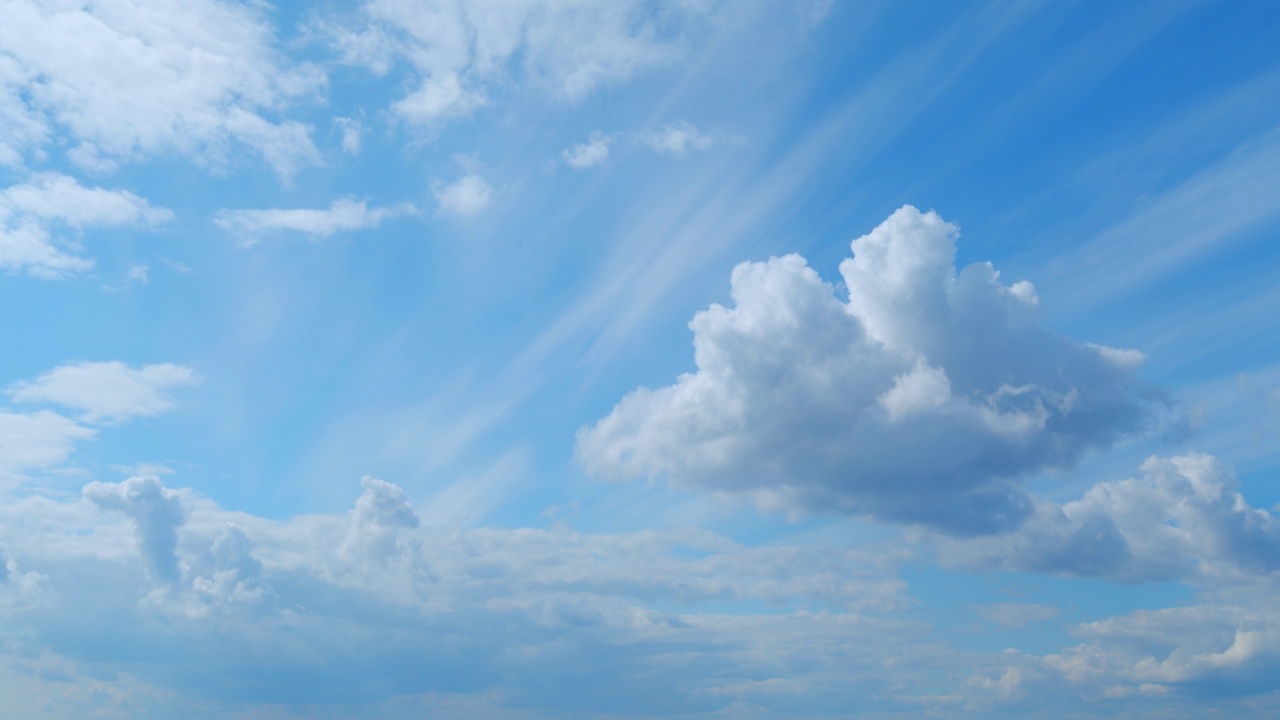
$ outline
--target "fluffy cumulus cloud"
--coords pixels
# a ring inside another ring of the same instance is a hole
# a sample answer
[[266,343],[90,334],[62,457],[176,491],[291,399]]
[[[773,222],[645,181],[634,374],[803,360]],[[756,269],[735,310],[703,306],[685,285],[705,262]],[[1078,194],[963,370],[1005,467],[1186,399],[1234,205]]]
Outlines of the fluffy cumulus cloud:
[[387,219],[416,212],[416,207],[407,204],[383,207],[369,207],[366,201],[358,201],[352,198],[341,198],[332,202],[328,209],[284,209],[220,210],[215,217],[215,225],[240,237],[243,243],[252,244],[267,233],[294,232],[317,238],[328,237],[337,233],[357,231],[375,227]]
[[1239,578],[1272,575],[1280,579],[1280,521],[1265,509],[1252,507],[1238,491],[1234,474],[1215,458],[1200,453],[1167,458],[1151,458],[1143,464],[1140,477],[1096,484],[1077,500],[1062,504],[1038,502],[1033,514],[1013,532],[965,541],[944,541],[940,548],[943,558],[953,563],[1136,581],[1183,579],[1208,579],[1220,583]]
[[714,305],[692,319],[697,370],[681,376],[673,386],[631,392],[603,420],[579,432],[578,455],[590,472],[610,479],[664,475],[673,483],[717,492],[748,493],[764,506],[793,510],[833,510],[934,527],[957,535],[990,532],[1015,526],[1034,510],[1019,480],[1047,468],[1068,468],[1086,452],[1143,429],[1156,398],[1125,357],[1059,336],[1037,324],[1037,295],[1027,281],[1006,285],[989,263],[977,263],[957,270],[954,263],[957,229],[936,215],[905,207],[852,244],[853,255],[839,266],[849,296],[846,301],[796,254],[736,267],[732,276],[733,308]]
[[170,410],[175,405],[170,390],[199,382],[199,376],[188,367],[171,364],[153,364],[134,368],[117,361],[102,362],[83,362],[64,365],[44,373],[33,381],[15,383],[6,391],[14,401],[21,403],[49,403],[81,411],[83,420],[87,422],[117,422],[138,416],[151,416]]
[[15,165],[60,137],[68,140],[70,160],[91,170],[108,170],[117,163],[159,153],[180,153],[214,165],[228,163],[233,149],[247,146],[285,177],[319,158],[306,125],[273,118],[292,101],[317,93],[325,78],[315,67],[288,64],[274,48],[274,32],[261,10],[249,4],[219,0],[148,0],[139,3],[120,0],[70,4],[14,0],[5,4],[5,22],[0,25],[0,117],[11,121],[13,130],[0,139],[0,163]]
[[138,551],[150,576],[158,582],[172,584],[177,582],[181,575],[177,553],[177,530],[186,519],[182,504],[176,493],[164,487],[159,478],[153,477],[132,477],[121,483],[92,483],[83,489],[84,496],[100,508],[119,512],[129,519],[133,527]]
[[74,241],[57,237],[53,234],[59,229],[79,232],[90,228],[132,226],[155,226],[173,218],[172,211],[150,205],[146,200],[128,191],[86,187],[73,178],[56,173],[40,173],[25,181],[0,190],[0,270],[23,272],[41,278],[59,278],[86,270],[94,265],[92,260],[74,254]]
[[682,53],[688,32],[720,4],[716,2],[645,2],[638,0],[604,3],[575,0],[481,0],[463,3],[437,0],[370,0],[362,5],[363,27],[335,20],[317,24],[347,61],[366,66],[376,72],[387,72],[397,61],[408,61],[416,75],[416,84],[392,109],[408,122],[427,123],[467,115],[488,103],[491,91],[512,74],[547,88],[562,99],[578,100],[598,86],[623,81],[646,69],[673,61]]

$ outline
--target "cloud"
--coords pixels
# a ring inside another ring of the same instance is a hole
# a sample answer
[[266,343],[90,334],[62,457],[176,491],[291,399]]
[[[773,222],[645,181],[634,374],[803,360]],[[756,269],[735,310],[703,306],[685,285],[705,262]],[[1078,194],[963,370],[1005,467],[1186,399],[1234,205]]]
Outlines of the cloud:
[[1089,449],[1100,449],[1145,427],[1158,396],[1134,374],[1131,364],[1038,326],[1035,289],[1025,280],[1006,287],[988,262],[954,268],[956,226],[907,206],[852,244],[853,256],[839,265],[849,294],[847,303],[796,254],[737,266],[731,278],[732,309],[714,305],[693,318],[696,371],[680,376],[673,386],[632,391],[606,417],[578,434],[578,457],[592,475],[619,479],[663,475],[675,484],[717,492],[748,494],[764,507],[800,511],[838,511],[927,526],[958,534],[985,533],[1017,526],[1033,509],[1020,480],[1044,469],[1070,467]]
[[610,151],[609,147],[612,141],[611,137],[601,132],[597,131],[590,134],[588,142],[575,145],[562,152],[562,158],[569,166],[579,170],[601,165],[607,161]]
[[719,3],[653,2],[630,0],[602,4],[577,2],[459,3],[430,0],[387,2],[375,0],[362,4],[363,27],[330,18],[315,25],[347,62],[364,66],[381,75],[399,61],[407,61],[416,75],[416,87],[393,105],[393,111],[411,123],[428,123],[464,116],[487,103],[490,90],[500,88],[509,77],[551,89],[552,94],[569,101],[578,101],[597,87],[622,82],[647,69],[671,62],[681,56],[686,39],[701,19],[713,14]]
[[1062,505],[1041,501],[1032,515],[1014,532],[966,541],[944,541],[939,551],[949,563],[1114,579],[1128,582],[1202,578],[1217,584],[1240,578],[1271,574],[1280,576],[1280,522],[1266,510],[1250,506],[1238,491],[1234,474],[1215,458],[1200,453],[1167,458],[1152,457],[1143,464],[1141,477],[1096,484],[1079,499]]
[[375,227],[386,219],[417,212],[415,207],[407,204],[370,208],[365,201],[357,201],[352,198],[341,198],[333,201],[328,209],[295,209],[221,210],[216,214],[214,222],[221,229],[238,235],[246,242],[251,244],[263,235],[275,232],[296,232],[318,238],[330,236],[340,232],[351,232]]
[[451,184],[438,183],[432,188],[441,212],[462,217],[469,217],[477,215],[490,203],[492,192],[490,185],[477,174],[469,173]]
[[[692,528],[622,533],[579,533],[566,528],[446,528],[421,525],[402,488],[367,477],[353,511],[274,520],[226,510],[189,491],[166,488],[156,478],[136,477],[117,484],[90,483],[79,499],[31,497],[0,503],[0,527],[16,564],[50,578],[47,602],[32,605],[10,620],[25,628],[28,657],[50,656],[91,674],[116,666],[118,655],[103,650],[128,646],[141,657],[166,659],[136,665],[137,680],[150,684],[139,698],[161,697],[165,703],[224,704],[225,709],[255,716],[263,704],[299,712],[321,700],[345,717],[372,698],[408,698],[500,688],[498,710],[563,710],[564,696],[544,693],[547,684],[582,682],[583,673],[605,686],[571,701],[580,713],[659,712],[667,706],[727,705],[747,691],[712,693],[712,688],[742,685],[808,666],[799,680],[834,704],[884,677],[876,654],[893,643],[874,640],[886,632],[899,639],[921,635],[907,623],[890,620],[884,629],[867,618],[905,605],[905,585],[893,576],[894,552],[857,552],[837,547],[745,547],[715,533]],[[912,644],[904,642],[897,674],[908,673]],[[301,674],[312,680],[303,691],[287,679]]]
[[74,255],[59,247],[68,243],[55,240],[53,230],[60,227],[76,230],[99,227],[152,226],[172,220],[173,212],[152,206],[144,199],[128,191],[86,187],[73,178],[56,173],[40,173],[29,178],[27,182],[0,189],[0,269],[26,272],[35,277],[58,278],[84,271],[93,266],[92,260]]
[[0,411],[0,477],[28,469],[51,467],[65,460],[72,452],[76,441],[93,438],[96,432],[52,411],[43,410],[28,414]]
[[239,145],[253,150],[285,178],[320,159],[306,126],[296,122],[267,119],[295,100],[313,96],[325,85],[324,75],[312,65],[290,65],[274,47],[274,32],[262,11],[249,5],[213,0],[90,3],[66,6],[26,0],[6,4],[6,21],[0,29],[0,115],[18,121],[0,146],[0,162],[16,165],[16,158],[39,151],[57,137],[71,144],[70,160],[91,170],[109,170],[119,162],[168,153],[197,157],[214,166],[228,163]]
[[109,483],[93,482],[83,488],[83,495],[100,508],[121,513],[130,520],[134,528],[135,542],[148,573],[157,583],[176,584],[182,577],[177,555],[177,529],[185,522],[185,513],[178,495],[164,486],[157,477],[130,477],[122,483]]
[[334,127],[341,132],[341,147],[344,153],[351,155],[358,155],[361,149],[362,131],[362,124],[360,119],[341,117],[334,120]]
[[169,392],[173,388],[197,383],[200,377],[190,368],[172,364],[153,364],[132,368],[118,361],[103,362],[83,362],[64,365],[44,373],[33,381],[15,383],[6,391],[14,401],[25,403],[50,403],[82,411],[82,420],[89,422],[119,422],[133,417],[155,415],[173,408],[174,401]]
[[683,158],[691,152],[708,149],[714,145],[730,141],[729,137],[717,132],[705,133],[689,122],[677,121],[665,125],[658,130],[642,133],[636,137],[640,142],[660,154],[668,155],[678,158]]

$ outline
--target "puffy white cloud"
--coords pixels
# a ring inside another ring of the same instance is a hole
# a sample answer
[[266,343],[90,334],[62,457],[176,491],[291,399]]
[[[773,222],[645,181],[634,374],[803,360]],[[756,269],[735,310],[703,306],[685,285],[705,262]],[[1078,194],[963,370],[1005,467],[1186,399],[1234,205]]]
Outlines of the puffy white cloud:
[[449,184],[438,183],[432,188],[441,212],[462,217],[469,217],[477,215],[490,203],[492,192],[490,185],[481,177],[474,173],[468,173],[453,183]]
[[73,178],[55,173],[40,173],[23,182],[0,190],[0,269],[26,272],[36,277],[56,278],[84,271],[92,266],[92,261],[68,252],[60,246],[69,243],[56,241],[52,234],[55,227],[82,230],[86,228],[157,225],[173,218],[172,211],[152,206],[132,192],[85,187]]
[[83,362],[64,365],[44,373],[33,381],[15,383],[6,390],[14,401],[26,403],[50,403],[83,411],[82,419],[88,422],[119,422],[133,417],[157,415],[175,406],[170,391],[174,388],[199,382],[199,376],[189,367],[171,364],[152,364],[134,368],[118,361],[103,362]]
[[673,483],[712,491],[750,494],[764,506],[795,510],[832,510],[925,525],[958,534],[990,532],[1015,526],[1033,509],[1019,480],[1042,469],[1070,467],[1086,450],[1107,447],[1119,437],[1143,429],[1157,395],[1135,376],[1131,364],[1038,326],[1035,290],[1025,281],[1006,287],[990,263],[976,263],[957,271],[954,264],[956,228],[935,215],[907,206],[852,243],[853,257],[840,263],[849,298],[846,303],[797,254],[739,266],[732,272],[733,309],[714,305],[693,318],[696,371],[680,376],[674,385],[656,390],[641,388],[626,396],[606,418],[578,433],[578,455],[590,473],[615,479],[664,475]]
[[399,530],[419,527],[420,522],[402,489],[395,485],[366,475],[361,481],[363,492],[357,501],[351,523],[351,527],[343,546],[345,554],[356,554],[383,563],[401,554],[403,548],[398,539]]
[[578,144],[563,151],[562,156],[565,163],[576,169],[583,169],[600,165],[606,162],[609,156],[612,139],[609,135],[596,131],[591,134],[587,142]]
[[1141,477],[1096,484],[1079,499],[1062,505],[1042,501],[1020,527],[1010,533],[962,541],[944,541],[939,549],[944,560],[961,564],[1111,578],[1126,581],[1162,580],[1201,577],[1216,583],[1258,575],[1280,575],[1280,521],[1267,511],[1250,506],[1238,491],[1233,472],[1214,458],[1201,453],[1168,458],[1150,458],[1143,464]]
[[14,0],[5,4],[5,21],[0,27],[0,116],[17,120],[0,144],[0,162],[16,165],[17,157],[41,150],[53,137],[66,137],[74,147],[68,156],[82,166],[99,170],[145,155],[174,152],[197,157],[215,165],[226,163],[237,145],[253,149],[284,177],[319,159],[307,127],[296,122],[267,119],[292,100],[313,94],[324,85],[324,75],[313,66],[290,66],[274,48],[274,32],[261,10],[246,4],[216,0],[101,0],[90,3],[54,3]]
[[366,66],[377,73],[386,73],[396,60],[405,59],[418,75],[417,87],[393,105],[394,111],[410,122],[429,123],[445,118],[465,116],[487,102],[489,89],[512,75],[550,88],[555,95],[573,102],[599,86],[621,82],[646,69],[671,61],[680,56],[685,36],[697,20],[711,14],[720,3],[695,3],[665,0],[656,4],[639,0],[605,3],[576,0],[474,0],[462,3],[443,0],[370,0],[362,5],[364,28],[354,28],[350,22],[324,21],[317,24],[347,62]]
[[416,212],[416,208],[408,204],[370,208],[365,201],[357,201],[352,198],[339,198],[331,203],[329,209],[294,209],[220,210],[215,217],[215,224],[222,229],[240,236],[244,242],[251,244],[263,235],[275,232],[296,232],[315,237],[327,237],[340,232],[351,232],[375,227],[387,219]]
[[185,521],[185,513],[178,494],[164,487],[158,478],[151,476],[136,476],[119,483],[93,482],[83,488],[83,496],[104,510],[118,511],[130,520],[134,529],[136,546],[150,576],[157,582],[172,585],[179,581],[182,573],[177,556],[177,530]]

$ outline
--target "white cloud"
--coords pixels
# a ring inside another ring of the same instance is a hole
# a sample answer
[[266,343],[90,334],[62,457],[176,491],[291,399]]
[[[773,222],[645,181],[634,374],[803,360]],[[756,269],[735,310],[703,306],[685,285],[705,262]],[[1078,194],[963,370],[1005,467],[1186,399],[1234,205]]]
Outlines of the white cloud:
[[132,477],[121,483],[92,483],[84,487],[83,493],[86,498],[104,510],[118,511],[130,520],[134,529],[136,545],[148,572],[155,581],[168,584],[176,583],[182,577],[177,554],[177,529],[185,522],[185,513],[178,495],[165,487],[157,477]]
[[687,121],[676,121],[665,125],[658,130],[639,134],[638,140],[658,153],[680,158],[684,157],[693,151],[705,150],[717,144],[726,142],[731,139],[718,132],[706,133]]
[[372,0],[361,6],[366,27],[354,29],[349,22],[323,21],[317,24],[348,63],[364,65],[379,74],[387,72],[396,60],[407,60],[418,76],[417,88],[392,105],[395,112],[412,123],[430,123],[444,118],[465,116],[487,102],[490,87],[498,87],[510,76],[550,88],[555,95],[570,101],[577,101],[599,86],[621,82],[649,68],[668,63],[681,56],[686,37],[699,19],[712,14],[719,3],[660,2],[656,4],[637,0],[603,3],[574,0],[485,0],[463,3],[434,0]]
[[1032,515],[1014,532],[966,541],[944,541],[939,550],[944,560],[960,564],[1111,578],[1129,582],[1201,577],[1218,584],[1243,577],[1272,574],[1280,576],[1280,522],[1266,510],[1250,506],[1237,490],[1234,474],[1210,455],[1190,454],[1169,458],[1151,458],[1142,465],[1142,477],[1093,485],[1080,499],[1061,505],[1041,501]]
[[25,403],[50,403],[82,411],[84,420],[88,422],[119,422],[132,417],[156,415],[172,408],[175,404],[170,392],[174,388],[199,382],[199,378],[191,368],[170,364],[153,364],[133,368],[117,361],[104,362],[84,362],[64,365],[44,373],[33,381],[15,383],[6,391],[14,401]]
[[1034,293],[1027,285],[1004,286],[989,263],[973,264],[957,272],[954,263],[956,227],[906,206],[868,234],[852,242],[853,256],[839,266],[849,292],[846,303],[797,255],[738,265],[732,276],[733,309],[715,305],[692,319],[697,372],[682,375],[672,387],[631,392],[602,421],[579,432],[578,455],[590,473],[620,479],[665,474],[672,483],[714,491],[751,494],[765,507],[846,512],[930,526],[954,533],[988,532],[1016,526],[1033,508],[1019,486],[1022,477],[1047,468],[1070,467],[1087,449],[1107,447],[1119,437],[1142,429],[1155,396],[1126,363],[1037,326]]
[[358,155],[361,149],[362,139],[362,122],[358,119],[341,117],[334,120],[334,127],[341,132],[341,147],[344,153],[351,155]]
[[319,154],[309,138],[309,129],[300,123],[267,119],[294,99],[314,95],[326,82],[322,73],[311,65],[290,66],[274,48],[274,32],[261,10],[244,4],[214,0],[148,0],[144,2],[107,1],[84,4],[65,4],[17,0],[5,4],[6,22],[0,25],[0,115],[19,121],[0,147],[0,162],[16,165],[15,157],[40,151],[53,137],[65,136],[73,147],[70,159],[90,169],[107,170],[116,163],[154,154],[175,153],[197,157],[216,166],[229,162],[236,145],[248,146],[262,157],[286,179],[301,166],[318,162]]
[[0,411],[0,477],[30,469],[54,466],[66,459],[74,449],[75,441],[92,438],[96,434],[94,430],[84,427],[69,419],[51,411],[42,410],[29,414],[24,414]]
[[352,198],[340,198],[333,201],[328,209],[297,209],[219,210],[215,217],[214,223],[223,230],[239,235],[244,242],[251,244],[263,235],[275,232],[295,232],[317,237],[328,237],[340,232],[351,232],[375,227],[386,219],[416,212],[416,208],[407,204],[370,208],[365,201],[357,201]]
[[562,152],[562,158],[569,166],[578,169],[583,169],[601,165],[607,161],[610,151],[609,147],[612,141],[611,137],[601,132],[597,131],[591,134],[587,142],[578,144]]
[[70,245],[67,241],[54,239],[53,230],[60,227],[80,230],[97,227],[146,226],[159,224],[172,220],[173,212],[152,206],[144,199],[128,191],[85,187],[73,178],[55,173],[43,173],[32,176],[24,183],[12,185],[0,191],[0,269],[26,272],[34,277],[58,278],[87,270],[93,265],[92,260],[75,255],[59,247]]
[[441,212],[464,217],[476,216],[491,202],[492,190],[488,183],[476,173],[469,173],[451,184],[438,183],[434,186],[433,191]]

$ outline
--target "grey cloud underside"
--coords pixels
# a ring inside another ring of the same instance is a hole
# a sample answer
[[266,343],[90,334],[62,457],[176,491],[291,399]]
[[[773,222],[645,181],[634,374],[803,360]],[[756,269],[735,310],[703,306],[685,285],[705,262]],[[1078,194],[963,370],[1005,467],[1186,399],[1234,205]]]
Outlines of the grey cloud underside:
[[1082,344],[1037,325],[1037,297],[1029,282],[1004,285],[992,265],[980,262],[957,270],[954,263],[956,227],[906,206],[867,235],[852,242],[853,256],[839,266],[849,295],[846,302],[798,254],[737,266],[732,275],[733,308],[714,305],[693,318],[696,371],[681,376],[673,386],[631,392],[603,419],[578,434],[578,455],[590,473],[616,479],[663,475],[676,484],[712,491],[751,494],[762,506],[795,511],[833,510],[925,525],[960,535],[1012,528],[1033,512],[1032,503],[1019,486],[1025,476],[1045,469],[1071,467],[1086,451],[1106,448],[1122,436],[1144,430],[1162,397],[1135,374],[1134,353]]

